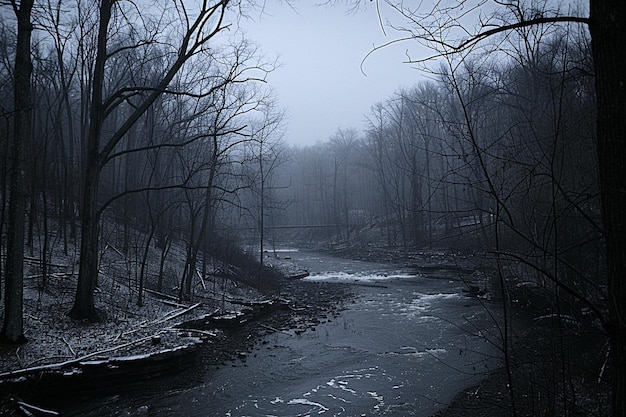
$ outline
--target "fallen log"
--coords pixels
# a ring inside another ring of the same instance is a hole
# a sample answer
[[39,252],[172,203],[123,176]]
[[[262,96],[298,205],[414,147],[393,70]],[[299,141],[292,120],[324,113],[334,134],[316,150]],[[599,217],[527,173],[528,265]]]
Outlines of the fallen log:
[[234,311],[218,314],[219,310],[216,310],[214,313],[205,315],[195,319],[187,321],[175,326],[178,328],[192,328],[199,329],[216,328],[235,329],[269,314],[279,309],[286,308],[290,305],[284,300],[268,300],[260,302],[247,302],[241,301],[237,303],[245,307],[239,311]]
[[124,336],[131,334],[151,326],[164,323],[173,319],[181,316],[190,312],[195,309],[201,305],[201,303],[197,303],[191,306],[190,306],[179,312],[172,314],[172,312],[167,313],[164,317],[153,321],[141,324],[140,326],[134,329],[127,332],[122,333],[123,337]]
[[130,343],[103,350],[75,359],[60,363],[27,368],[5,373],[0,375],[0,391],[8,393],[25,392],[35,393],[38,398],[53,398],[68,395],[99,395],[119,392],[129,387],[138,386],[152,379],[181,372],[193,366],[202,342],[200,338],[188,338],[185,344],[149,353],[112,357],[101,359],[93,358],[115,349],[155,337],[149,336]]
[[[41,264],[42,262],[41,258],[37,258],[29,257],[25,256],[24,259],[25,262],[32,263]],[[68,266],[69,265],[54,264],[50,262],[46,263],[48,267],[63,268],[67,268]]]
[[168,299],[172,301],[176,301],[177,302],[179,300],[178,297],[176,297],[160,292],[145,288],[144,290],[145,292],[156,296],[159,298],[163,298]]
[[67,367],[78,364],[90,358],[97,356],[144,342],[155,336],[154,334],[150,336],[144,337],[139,339],[109,348],[87,354],[77,358],[58,363],[37,366],[20,369],[2,373],[0,373],[0,380],[10,379],[42,371],[60,370]]
[[217,337],[217,334],[213,332],[204,330],[187,327],[188,328],[181,329],[183,328],[169,328],[165,330],[172,331],[179,331],[183,330],[196,333],[207,336],[212,337]]
[[23,414],[34,416],[38,415],[43,416],[59,416],[60,414],[55,411],[46,409],[29,404],[22,401],[16,401],[16,405],[25,413]]
[[154,324],[162,323],[173,319],[181,316],[190,312],[195,309],[201,305],[201,303],[197,303],[189,307],[184,310],[166,318],[154,322]]
[[10,395],[10,396],[0,399],[0,414],[4,416],[15,416],[36,417],[57,416],[61,415],[58,412],[31,404],[24,401],[20,398]]

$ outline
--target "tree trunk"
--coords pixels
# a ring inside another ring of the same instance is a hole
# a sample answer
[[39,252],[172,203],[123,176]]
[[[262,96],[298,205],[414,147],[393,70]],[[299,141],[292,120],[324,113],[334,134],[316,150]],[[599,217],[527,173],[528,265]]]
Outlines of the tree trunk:
[[[7,168],[9,159],[8,155],[9,143],[9,128],[7,122],[7,126],[3,126],[7,130],[3,131],[4,137],[0,136],[0,152],[2,152],[2,162],[4,169],[1,170],[0,175],[0,192],[2,195],[0,210],[0,236],[4,233],[7,215],[8,191],[8,175]],[[4,266],[0,260],[0,293],[1,295],[2,283],[2,279],[5,275],[3,270]],[[5,254],[4,241],[0,238],[0,254]]]
[[[192,271],[195,269],[195,260],[193,248],[195,242],[197,217],[198,213],[194,210],[193,203],[190,196],[188,196],[189,208],[189,213],[190,217],[189,222],[189,240],[187,244],[184,270],[180,282],[178,294],[179,302],[182,302],[191,298],[190,290],[191,286],[187,286],[187,282],[193,279]],[[189,288],[189,291],[185,291]]]
[[44,185],[42,195],[42,201],[43,211],[42,215],[43,219],[43,242],[41,250],[42,273],[42,277],[40,287],[42,289],[47,289],[48,276],[49,272],[48,267],[48,259],[52,260],[52,254],[48,255],[50,243],[49,231],[47,193],[46,194],[45,176],[44,179]]
[[32,29],[31,16],[33,0],[22,0],[19,8],[13,3],[17,19],[18,30],[15,61],[14,86],[14,102],[15,106],[14,133],[13,140],[10,147],[11,165],[10,195],[8,224],[5,299],[5,306],[3,327],[0,333],[0,339],[10,343],[22,343],[26,341],[23,332],[23,268],[25,217],[26,204],[28,197],[25,154],[31,139],[31,98],[30,94],[32,65],[30,50]]
[[157,292],[161,292],[163,288],[164,265],[169,251],[171,246],[171,243],[167,235],[163,240],[162,252],[161,253],[159,270],[157,286]]
[[98,33],[96,61],[94,67],[91,106],[89,117],[89,128],[87,140],[87,154],[85,180],[83,190],[81,243],[79,273],[77,289],[73,307],[68,314],[72,319],[98,321],[100,318],[95,308],[93,292],[97,284],[98,268],[98,244],[99,232],[97,202],[100,175],[103,162],[99,147],[103,114],[103,89],[105,70],[108,25],[111,18],[111,11],[114,0],[102,0],[100,8],[100,19]]
[[73,319],[82,320],[97,321],[101,319],[95,307],[94,300],[94,291],[97,284],[98,271],[99,231],[99,221],[97,213],[97,203],[99,170],[96,163],[89,162],[85,182],[83,199],[81,241],[79,271],[79,276],[76,294],[73,307],[68,314]]
[[141,262],[140,273],[139,277],[138,290],[137,306],[142,308],[143,304],[143,296],[144,286],[146,271],[146,267],[148,260],[150,245],[155,235],[160,215],[154,221],[150,215],[151,221],[150,225],[150,229],[145,243],[144,250]]
[[592,48],[596,75],[597,117],[597,140],[602,202],[602,213],[606,245],[609,301],[609,323],[607,327],[611,344],[612,380],[613,388],[612,399],[613,417],[626,416],[626,223],[624,216],[626,209],[626,121],[626,49],[623,42],[623,34],[626,29],[626,3],[622,0],[590,0]]

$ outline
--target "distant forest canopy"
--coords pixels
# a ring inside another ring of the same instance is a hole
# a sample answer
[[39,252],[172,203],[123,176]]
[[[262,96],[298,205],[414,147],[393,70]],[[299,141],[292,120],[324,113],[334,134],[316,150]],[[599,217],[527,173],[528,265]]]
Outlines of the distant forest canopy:
[[[80,15],[40,14],[32,50],[32,140],[26,152],[28,200],[26,215],[26,244],[35,255],[40,234],[66,248],[79,239],[85,196],[85,176],[92,157],[86,139],[94,122],[100,120],[100,152],[95,161],[98,172],[95,217],[121,225],[114,236],[99,236],[100,244],[112,239],[125,254],[153,243],[164,248],[174,239],[187,242],[188,274],[192,274],[199,253],[223,241],[262,245],[276,237],[277,226],[329,226],[291,235],[346,245],[380,244],[400,248],[471,248],[541,258],[541,262],[584,285],[601,282],[603,249],[595,136],[595,105],[593,67],[588,33],[577,26],[549,26],[524,33],[509,33],[499,52],[446,57],[430,75],[431,80],[403,90],[371,107],[367,132],[341,129],[325,143],[307,147],[287,147],[283,141],[283,114],[262,82],[274,64],[260,59],[254,44],[238,36],[223,38],[216,49],[201,44],[175,73],[166,88],[158,90],[164,71],[175,64],[177,33],[153,26],[134,26],[119,12],[111,18],[100,116],[93,118],[94,64],[96,57],[98,12],[93,7]],[[8,147],[13,130],[12,75],[16,34],[10,21],[2,17],[0,35],[2,62],[0,69],[0,189],[1,201],[0,226],[5,237],[10,161]],[[136,110],[152,97],[141,114]],[[172,22],[178,16],[164,13]]]
[[376,224],[380,230],[378,242],[400,247],[466,246],[468,239],[477,247],[493,248],[496,228],[508,250],[525,250],[551,254],[585,270],[585,275],[596,272],[602,252],[599,188],[595,144],[595,102],[593,69],[588,36],[584,33],[552,28],[549,35],[536,34],[527,38],[526,49],[508,49],[507,54],[473,55],[445,62],[431,74],[431,80],[400,91],[372,107],[367,117],[369,128],[364,132],[342,128],[326,142],[312,146],[290,149],[289,163],[280,166],[278,175],[289,187],[277,190],[275,199],[289,203],[273,221],[277,224],[315,225],[336,225],[336,235],[353,244],[365,237],[364,228]]
[[298,238],[339,248],[385,246],[401,249],[450,249],[483,251],[511,264],[509,274],[544,285],[548,282],[569,286],[567,291],[606,309],[606,274],[596,142],[596,106],[593,65],[588,32],[574,26],[533,31],[522,41],[511,34],[500,52],[445,58],[429,80],[400,91],[373,106],[366,116],[369,126],[368,130],[340,129],[327,141],[312,146],[288,148],[285,163],[278,165],[268,191],[265,226],[306,226],[301,228],[269,228],[265,235]]

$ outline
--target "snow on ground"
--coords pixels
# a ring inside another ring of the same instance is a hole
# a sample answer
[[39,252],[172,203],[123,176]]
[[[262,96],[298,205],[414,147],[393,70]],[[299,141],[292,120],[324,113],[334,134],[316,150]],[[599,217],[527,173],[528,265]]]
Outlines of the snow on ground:
[[[92,359],[149,353],[189,343],[188,333],[181,333],[171,328],[176,324],[212,312],[217,308],[229,309],[233,307],[227,300],[251,300],[261,298],[259,293],[241,284],[237,285],[227,280],[209,277],[194,284],[194,299],[182,304],[160,299],[146,292],[143,307],[137,307],[138,289],[137,280],[139,265],[126,257],[118,250],[107,249],[101,258],[99,281],[95,293],[95,305],[107,317],[100,323],[81,322],[70,319],[67,315],[73,304],[77,281],[77,254],[70,251],[69,255],[55,255],[50,263],[54,265],[49,273],[45,288],[41,288],[40,262],[35,258],[27,258],[24,283],[24,333],[29,342],[18,346],[0,346],[0,374],[19,369],[62,362],[107,350]],[[173,248],[167,266],[164,292],[176,293],[173,288],[178,278],[175,271],[182,271],[184,258],[182,248]],[[156,279],[154,268],[159,266],[158,257],[149,261],[149,280],[153,287]],[[197,303],[201,304],[185,313],[187,308]],[[0,312],[5,308],[0,300]]]
[[[167,320],[186,308],[167,305],[147,295],[144,307],[140,308],[133,304],[131,297],[119,288],[113,292],[106,291],[102,287],[116,287],[115,282],[102,282],[96,295],[96,305],[104,308],[107,318],[99,323],[77,322],[66,316],[71,307],[75,278],[64,277],[51,280],[46,290],[41,291],[31,282],[26,282],[24,328],[28,343],[20,346],[2,346],[2,355],[0,355],[0,372],[6,372],[18,369],[63,362],[119,346],[124,347],[106,352],[95,357],[116,357],[150,352],[187,343],[177,332],[168,328],[179,322]],[[177,316],[178,321],[202,313],[205,309],[196,308],[184,316]]]

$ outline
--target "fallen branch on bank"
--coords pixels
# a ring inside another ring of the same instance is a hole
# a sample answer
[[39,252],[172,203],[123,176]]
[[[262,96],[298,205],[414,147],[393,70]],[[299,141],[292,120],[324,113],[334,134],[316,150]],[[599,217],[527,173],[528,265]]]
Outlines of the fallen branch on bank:
[[154,325],[161,324],[188,313],[197,308],[201,305],[201,303],[197,303],[188,307],[181,311],[177,312],[169,312],[162,317],[156,320],[149,322],[143,323],[136,328],[128,331],[121,334],[121,336],[126,336]]
[[69,366],[78,364],[90,358],[138,344],[147,341],[160,334],[160,331],[159,333],[144,337],[136,340],[84,355],[80,357],[62,362],[25,368],[2,373],[0,373],[0,380],[14,378],[41,371],[52,370],[58,370]]
[[29,416],[43,415],[46,416],[59,416],[60,414],[55,411],[46,409],[29,404],[22,401],[16,401],[16,404],[19,409],[24,415]]
[[203,335],[211,337],[216,337],[217,335],[216,333],[209,331],[193,328],[168,328],[164,330],[171,331],[175,331],[179,332],[183,330],[185,331],[194,332]]

